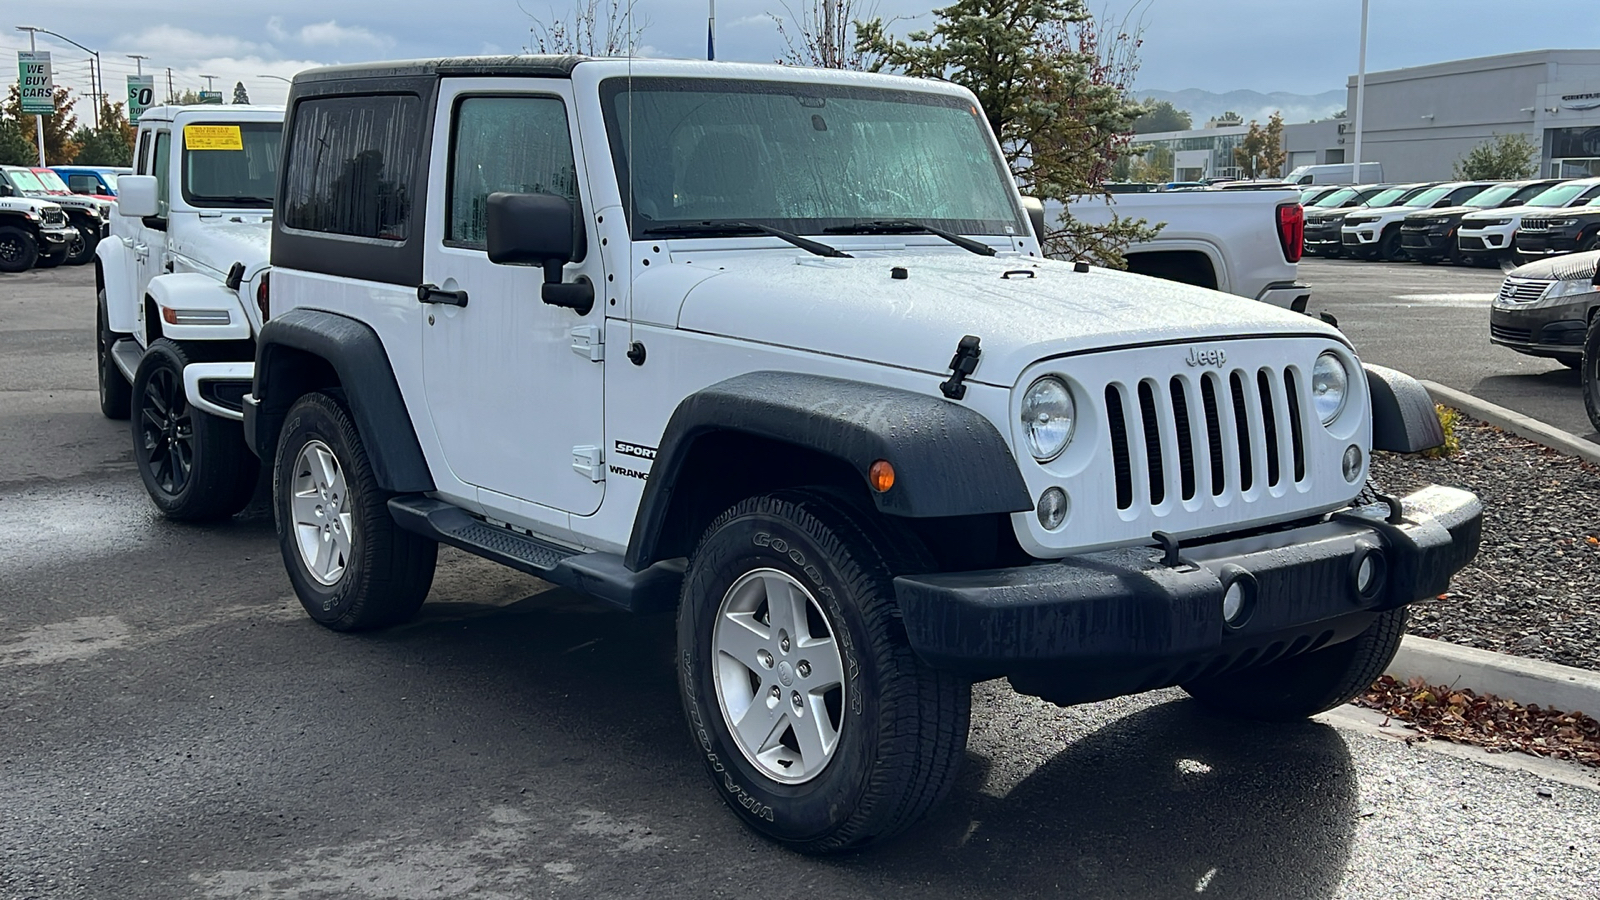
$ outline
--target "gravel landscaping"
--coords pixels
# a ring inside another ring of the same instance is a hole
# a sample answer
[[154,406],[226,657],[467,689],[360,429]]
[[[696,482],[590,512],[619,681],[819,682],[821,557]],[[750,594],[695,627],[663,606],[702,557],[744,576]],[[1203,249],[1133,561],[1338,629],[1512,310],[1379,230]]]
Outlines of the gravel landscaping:
[[1462,487],[1474,491],[1485,504],[1483,545],[1475,562],[1456,576],[1445,599],[1413,605],[1409,632],[1422,637],[1600,671],[1600,510],[1600,469],[1464,416],[1456,424],[1461,450],[1446,460],[1376,452],[1372,465],[1374,479],[1386,492],[1403,495],[1429,482]]

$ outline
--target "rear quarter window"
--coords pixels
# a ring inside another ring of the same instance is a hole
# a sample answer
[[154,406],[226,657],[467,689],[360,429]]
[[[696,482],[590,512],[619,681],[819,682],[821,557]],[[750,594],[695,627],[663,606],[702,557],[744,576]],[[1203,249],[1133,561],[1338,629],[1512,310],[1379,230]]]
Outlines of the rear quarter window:
[[411,195],[427,134],[423,123],[424,103],[412,94],[374,95],[308,98],[297,105],[289,142],[280,212],[286,228],[386,241],[406,241],[422,199]]

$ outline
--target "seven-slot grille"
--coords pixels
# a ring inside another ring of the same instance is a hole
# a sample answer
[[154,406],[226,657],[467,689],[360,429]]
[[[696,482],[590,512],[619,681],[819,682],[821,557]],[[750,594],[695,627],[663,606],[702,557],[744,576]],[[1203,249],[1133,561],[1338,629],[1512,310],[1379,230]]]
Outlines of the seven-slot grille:
[[69,224],[64,210],[58,209],[47,209],[42,211],[42,218],[45,224],[57,226]]
[[1552,219],[1548,217],[1524,217],[1519,227],[1525,231],[1546,231],[1550,229]]
[[1552,283],[1552,280],[1544,280],[1513,278],[1508,277],[1503,283],[1497,295],[1497,300],[1502,303],[1524,304],[1538,300]]
[[1159,507],[1174,497],[1187,502],[1198,496],[1244,495],[1262,484],[1275,488],[1289,479],[1298,484],[1307,478],[1301,402],[1304,388],[1293,370],[1264,367],[1256,370],[1206,371],[1197,378],[1142,379],[1134,385],[1113,381],[1105,390],[1118,509],[1129,510],[1137,504]]

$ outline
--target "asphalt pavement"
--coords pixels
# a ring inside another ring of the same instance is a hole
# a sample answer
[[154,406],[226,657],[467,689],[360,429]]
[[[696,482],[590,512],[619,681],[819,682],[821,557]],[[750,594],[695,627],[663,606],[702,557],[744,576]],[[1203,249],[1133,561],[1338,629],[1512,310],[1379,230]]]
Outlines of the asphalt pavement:
[[1577,372],[1556,361],[1526,356],[1488,342],[1489,305],[1504,276],[1498,269],[1308,258],[1300,264],[1300,278],[1312,286],[1310,310],[1332,312],[1364,361],[1399,369],[1415,376],[1443,384],[1516,411],[1574,435],[1600,441],[1586,415]]
[[[1063,710],[1013,694],[1000,682],[977,686],[968,764],[953,795],[926,823],[893,844],[840,859],[803,859],[744,831],[708,785],[685,731],[672,675],[672,623],[666,616],[632,617],[448,549],[424,612],[410,625],[363,637],[328,633],[303,616],[284,575],[269,521],[245,518],[207,527],[174,525],[156,517],[130,464],[128,426],[98,416],[92,362],[92,271],[76,269],[0,277],[0,898],[842,897],[1327,898],[1596,897],[1600,876],[1600,791],[1559,779],[1376,737],[1337,718],[1274,728],[1209,718],[1174,690]],[[1333,294],[1318,275],[1318,299]]]

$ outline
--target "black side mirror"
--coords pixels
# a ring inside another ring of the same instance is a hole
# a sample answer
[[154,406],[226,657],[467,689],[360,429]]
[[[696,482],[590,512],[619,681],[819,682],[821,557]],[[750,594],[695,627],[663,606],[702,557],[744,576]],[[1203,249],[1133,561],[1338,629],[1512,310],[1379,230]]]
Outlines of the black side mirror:
[[0,197],[7,196],[13,196],[15,193],[15,189],[8,183],[0,182]]
[[586,254],[585,232],[577,205],[564,198],[548,194],[525,194],[496,192],[488,195],[486,212],[487,252],[490,261],[497,264],[541,266],[545,274],[540,296],[545,303],[572,309],[584,316],[593,308],[594,285],[582,276],[575,284],[563,283],[562,265],[582,260]]
[[1033,228],[1035,237],[1042,245],[1045,232],[1045,208],[1042,200],[1036,197],[1027,196],[1021,198],[1023,208]]

